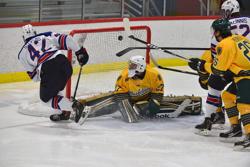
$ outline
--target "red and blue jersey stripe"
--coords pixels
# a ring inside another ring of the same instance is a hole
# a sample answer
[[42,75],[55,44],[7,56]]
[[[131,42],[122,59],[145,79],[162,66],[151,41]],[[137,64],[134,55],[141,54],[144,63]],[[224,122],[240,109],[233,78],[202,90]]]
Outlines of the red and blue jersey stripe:
[[59,46],[60,44],[60,49],[64,50],[68,50],[66,42],[67,35],[62,34],[62,35],[59,36],[58,40]]
[[60,105],[59,107],[59,102],[62,100],[63,96],[58,95],[52,98],[52,108],[61,110]]
[[221,98],[220,96],[216,96],[209,94],[208,95],[208,96],[206,100],[206,103],[217,107],[221,107],[222,103]]

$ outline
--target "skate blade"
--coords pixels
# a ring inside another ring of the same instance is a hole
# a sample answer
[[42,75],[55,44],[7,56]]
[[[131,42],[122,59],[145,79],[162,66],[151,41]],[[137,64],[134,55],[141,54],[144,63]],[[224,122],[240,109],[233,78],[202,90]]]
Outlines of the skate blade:
[[79,125],[83,125],[88,117],[88,116],[91,111],[91,107],[89,106],[85,106],[84,110],[82,111],[86,114],[80,118],[78,122]]
[[225,143],[234,143],[239,141],[243,138],[241,137],[236,137],[226,138],[220,137],[219,141]]
[[212,134],[210,130],[206,130],[206,129],[203,130],[195,129],[195,132],[194,133],[201,136],[212,136]]
[[239,152],[250,152],[250,147],[245,148],[242,146],[234,146],[233,150]]
[[221,130],[225,130],[225,125],[223,124],[213,124],[212,127],[212,129]]

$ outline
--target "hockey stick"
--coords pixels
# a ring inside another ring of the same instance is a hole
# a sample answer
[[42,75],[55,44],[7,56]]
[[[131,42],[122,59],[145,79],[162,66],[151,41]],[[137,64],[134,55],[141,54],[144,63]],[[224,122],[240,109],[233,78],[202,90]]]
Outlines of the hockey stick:
[[72,98],[74,100],[75,100],[76,94],[78,87],[80,78],[82,71],[82,66],[80,66],[80,69],[78,75],[77,82],[75,87],[74,94]]
[[[78,46],[83,46],[85,41],[87,37],[87,34],[85,33],[82,34],[81,33],[77,41],[77,43],[80,45]],[[82,66],[80,66],[80,69],[78,75],[77,82],[75,87],[74,94],[72,98],[74,99],[72,100],[75,100],[76,94],[78,87],[80,79],[80,78],[82,71]]]
[[[210,50],[210,48],[195,48],[179,47],[160,47],[158,48],[162,49],[166,50],[164,49],[173,50]],[[148,47],[129,47],[127,48],[126,48],[123,50],[117,53],[116,52],[116,56],[120,57],[132,50],[139,49],[148,49]],[[157,49],[155,48],[149,48],[152,49]]]
[[165,49],[161,49],[161,48],[153,44],[147,43],[147,42],[135,37],[134,35],[131,35],[127,37],[129,37],[129,38],[144,44],[150,47],[151,48],[159,50],[174,56],[178,57],[187,61],[189,62],[191,61],[187,58],[174,53],[169,51]]
[[197,73],[186,71],[176,69],[164,67],[160,66],[154,58],[155,57],[151,54],[150,53],[150,57],[153,63],[157,68],[171,71],[182,73],[194,75],[198,75],[198,73]]

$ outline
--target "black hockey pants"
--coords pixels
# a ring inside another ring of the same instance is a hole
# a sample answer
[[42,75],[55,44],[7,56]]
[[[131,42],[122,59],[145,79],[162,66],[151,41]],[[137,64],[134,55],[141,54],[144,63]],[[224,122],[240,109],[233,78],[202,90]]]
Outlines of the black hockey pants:
[[54,59],[49,60],[42,65],[40,77],[41,77],[40,88],[40,99],[44,102],[48,102],[51,98],[55,97],[58,93],[64,89],[69,78],[71,77],[72,73],[72,65],[64,55],[60,54],[61,55],[57,55]]

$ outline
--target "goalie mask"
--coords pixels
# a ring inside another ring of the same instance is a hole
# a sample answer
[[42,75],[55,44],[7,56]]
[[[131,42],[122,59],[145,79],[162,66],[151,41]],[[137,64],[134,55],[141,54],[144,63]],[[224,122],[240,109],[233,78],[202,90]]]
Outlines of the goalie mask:
[[31,24],[28,24],[22,27],[23,33],[23,40],[25,41],[29,38],[36,35],[36,32]]
[[129,66],[128,69],[129,69],[128,72],[128,77],[130,77],[130,78],[135,76],[137,74],[143,73],[145,71],[146,67],[146,62],[144,57],[139,55],[135,56],[134,56],[130,58],[128,66]]
[[240,6],[237,0],[226,0],[221,6],[221,15],[225,18],[230,18],[231,14],[238,13],[240,12]]

